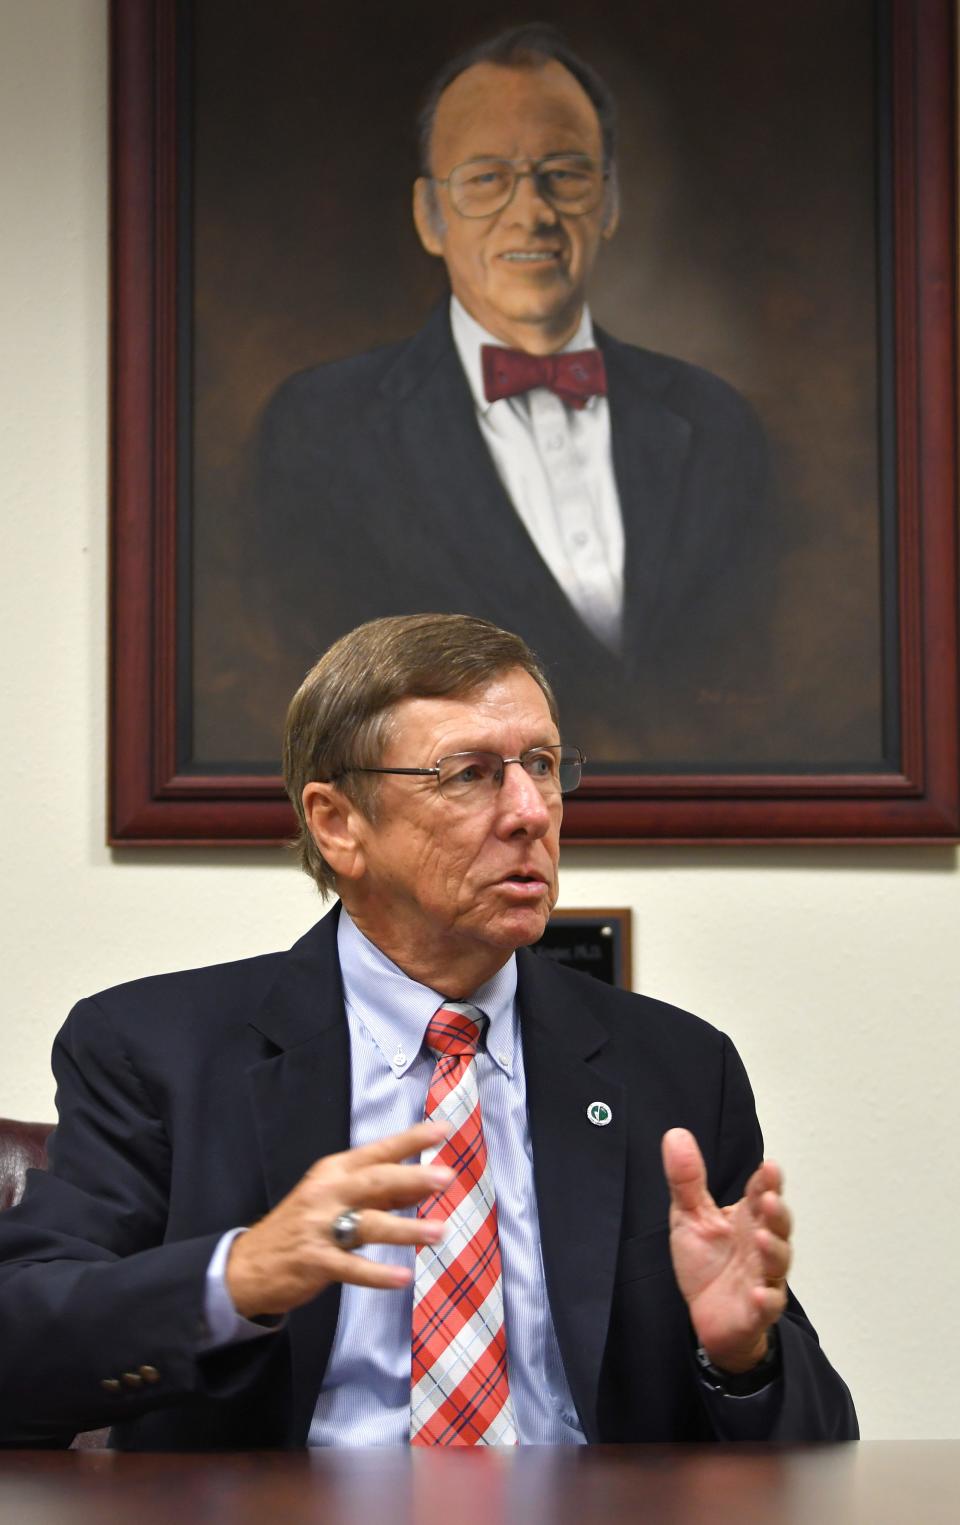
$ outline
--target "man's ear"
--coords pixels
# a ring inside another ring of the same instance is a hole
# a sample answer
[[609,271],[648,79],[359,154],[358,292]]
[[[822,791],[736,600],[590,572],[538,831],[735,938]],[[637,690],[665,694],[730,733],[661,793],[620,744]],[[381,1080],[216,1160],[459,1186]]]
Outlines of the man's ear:
[[312,781],[303,789],[302,802],[308,829],[316,845],[338,879],[355,881],[362,877],[366,866],[363,852],[361,824],[363,819],[355,804],[334,784]]
[[620,216],[620,205],[619,186],[616,165],[612,164],[605,188],[603,215],[601,230],[602,237],[607,240],[613,237],[619,224]]
[[425,177],[418,177],[413,186],[413,216],[417,232],[423,246],[429,254],[442,257],[443,253],[443,222],[438,204],[434,185]]

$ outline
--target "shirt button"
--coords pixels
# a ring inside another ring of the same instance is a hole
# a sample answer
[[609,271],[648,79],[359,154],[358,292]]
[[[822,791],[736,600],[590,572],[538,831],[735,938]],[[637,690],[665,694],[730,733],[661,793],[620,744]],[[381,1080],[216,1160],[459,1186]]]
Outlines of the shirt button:
[[589,534],[585,531],[581,530],[574,533],[571,538],[574,545],[581,548],[585,546],[589,540]]
[[127,1388],[134,1389],[141,1387],[144,1379],[138,1372],[123,1372],[121,1378],[122,1382]]
[[139,1368],[139,1374],[143,1381],[149,1384],[156,1384],[160,1379],[160,1374],[157,1368],[151,1365],[141,1365]]
[[501,1066],[506,1067],[509,1065],[509,1057],[505,1052],[500,1052],[497,1056],[498,1061]]
[[100,1383],[101,1387],[106,1391],[110,1393],[118,1393],[121,1389],[121,1384],[119,1380],[114,1377],[109,1379],[102,1379]]

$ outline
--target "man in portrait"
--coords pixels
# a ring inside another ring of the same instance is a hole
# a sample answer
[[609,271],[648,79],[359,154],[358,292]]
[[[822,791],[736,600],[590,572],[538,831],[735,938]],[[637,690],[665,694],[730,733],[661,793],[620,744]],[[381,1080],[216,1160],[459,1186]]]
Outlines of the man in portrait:
[[452,294],[409,341],[298,373],[282,386],[267,410],[261,437],[253,575],[283,645],[306,666],[323,644],[363,618],[428,608],[460,610],[512,625],[542,653],[566,711],[593,758],[645,762],[749,758],[762,710],[766,606],[770,597],[764,439],[750,407],[732,387],[699,367],[620,342],[593,325],[587,301],[591,271],[619,220],[615,104],[604,82],[550,27],[519,26],[451,61],[429,90],[421,121],[421,173],[414,186],[413,215],[422,246],[445,264]]
[[700,1440],[826,1441],[856,1437],[854,1405],[787,1284],[792,1226],[777,1165],[765,1159],[749,1081],[730,1039],[690,1014],[557,965],[532,951],[556,902],[562,801],[580,782],[582,754],[559,730],[557,703],[537,659],[517,636],[461,614],[376,620],[339,640],[312,669],[289,706],[284,779],[298,818],[301,866],[340,903],[288,951],[132,982],[78,1002],[54,1045],[59,1118],[49,1171],[32,1171],[23,1202],[0,1217],[0,1444],[57,1446],[107,1423],[120,1450],[194,1450],[341,1445],[493,1445]]

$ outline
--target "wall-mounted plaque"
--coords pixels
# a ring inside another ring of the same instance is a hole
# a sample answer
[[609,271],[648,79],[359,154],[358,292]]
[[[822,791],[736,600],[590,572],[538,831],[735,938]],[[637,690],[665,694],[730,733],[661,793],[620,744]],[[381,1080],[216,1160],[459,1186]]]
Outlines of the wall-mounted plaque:
[[595,976],[611,984],[628,989],[632,988],[631,911],[622,909],[575,909],[555,911],[540,942],[536,944],[536,951],[558,962]]

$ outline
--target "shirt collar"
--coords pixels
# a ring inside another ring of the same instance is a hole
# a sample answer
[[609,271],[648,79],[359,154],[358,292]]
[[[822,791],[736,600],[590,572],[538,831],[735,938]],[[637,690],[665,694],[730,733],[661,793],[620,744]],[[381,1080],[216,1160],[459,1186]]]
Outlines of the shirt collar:
[[[428,1023],[443,1001],[443,994],[411,979],[360,931],[345,908],[341,908],[338,930],[338,954],[348,1015],[364,1026],[395,1078],[403,1076],[420,1052]],[[502,969],[470,995],[469,1000],[489,1019],[484,1044],[491,1059],[508,1075],[512,1076],[519,1037],[515,1006],[517,979],[515,954]]]
[[[477,408],[484,415],[495,405],[488,402],[485,395],[480,351],[483,344],[502,346],[502,342],[489,333],[470,315],[457,298],[453,295],[450,308],[451,326],[454,342]],[[571,352],[593,347],[594,341],[592,321],[588,307],[585,303],[577,331],[559,353]]]

